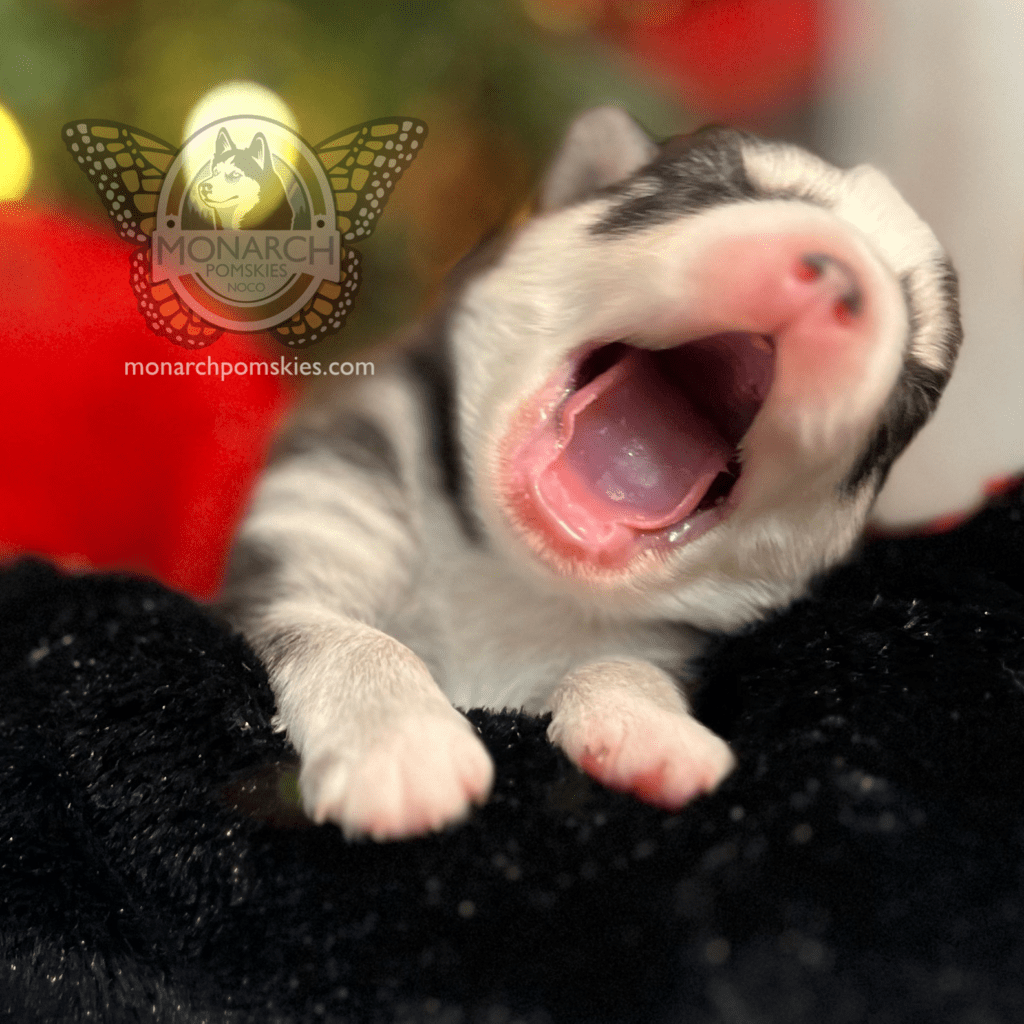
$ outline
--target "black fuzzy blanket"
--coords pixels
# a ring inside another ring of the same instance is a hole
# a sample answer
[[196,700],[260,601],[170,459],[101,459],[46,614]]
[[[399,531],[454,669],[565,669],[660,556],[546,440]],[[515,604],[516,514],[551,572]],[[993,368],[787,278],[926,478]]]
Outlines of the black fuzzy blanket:
[[732,741],[741,766],[716,794],[671,815],[592,785],[544,741],[544,723],[514,714],[471,713],[498,765],[495,794],[467,825],[444,835],[398,845],[346,844],[334,827],[312,828],[295,809],[291,751],[270,726],[272,699],[261,667],[246,647],[203,609],[154,583],[116,576],[65,577],[38,563],[20,563],[0,576],[0,1010],[16,1021],[294,1022],[769,1024],[1020,1023],[1024,1018],[1024,500],[1017,490],[954,534],[871,544],[809,600],[748,635],[721,643],[709,659],[700,714]]

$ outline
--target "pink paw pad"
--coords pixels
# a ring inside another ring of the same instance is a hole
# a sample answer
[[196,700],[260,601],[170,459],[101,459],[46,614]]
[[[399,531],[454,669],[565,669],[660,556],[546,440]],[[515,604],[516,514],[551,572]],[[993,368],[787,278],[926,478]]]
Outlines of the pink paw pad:
[[699,796],[714,789],[733,765],[733,758],[724,742],[693,720],[679,716],[672,729],[652,729],[650,735],[631,739],[628,735],[616,744],[592,741],[584,744],[581,753],[573,758],[582,770],[608,788],[630,794],[647,803],[666,809],[678,809]]

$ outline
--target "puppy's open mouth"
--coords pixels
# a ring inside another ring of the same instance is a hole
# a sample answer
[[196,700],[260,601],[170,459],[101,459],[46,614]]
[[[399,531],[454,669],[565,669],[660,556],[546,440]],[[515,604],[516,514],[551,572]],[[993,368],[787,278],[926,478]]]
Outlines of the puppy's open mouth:
[[505,471],[513,507],[523,527],[541,536],[552,552],[609,567],[623,566],[639,548],[690,542],[723,519],[730,510],[730,495],[742,471],[741,442],[769,393],[776,356],[771,338],[758,334],[730,331],[654,352],[619,341],[579,352],[560,381],[557,394],[541,398],[540,416],[516,429]]

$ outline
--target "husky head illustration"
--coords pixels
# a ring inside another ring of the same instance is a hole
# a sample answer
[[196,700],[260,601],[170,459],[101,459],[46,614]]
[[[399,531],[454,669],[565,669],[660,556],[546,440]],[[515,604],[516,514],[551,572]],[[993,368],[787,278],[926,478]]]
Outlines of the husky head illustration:
[[281,180],[274,169],[271,151],[263,133],[256,133],[247,149],[240,149],[235,146],[226,128],[222,127],[218,134],[209,176],[197,186],[198,197],[213,213],[216,227],[237,230],[287,230],[292,227],[293,211]]

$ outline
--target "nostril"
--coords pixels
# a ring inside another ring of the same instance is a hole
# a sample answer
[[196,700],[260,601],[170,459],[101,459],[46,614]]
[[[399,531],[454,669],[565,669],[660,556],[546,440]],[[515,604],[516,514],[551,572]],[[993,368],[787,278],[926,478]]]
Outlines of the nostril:
[[796,275],[801,281],[809,282],[827,279],[837,296],[834,308],[834,314],[841,323],[848,324],[861,313],[863,305],[862,293],[855,275],[841,260],[823,253],[810,253],[802,256],[796,270]]
[[796,275],[800,280],[807,281],[815,281],[823,275],[828,257],[820,254],[810,254],[802,257],[797,267]]
[[849,326],[853,321],[855,317],[855,311],[846,300],[840,299],[834,306],[833,312],[836,319],[842,326]]
[[837,304],[836,312],[837,316],[842,322],[847,323],[851,321],[861,313],[862,307],[861,293],[857,287],[853,285],[850,291],[841,297]]

